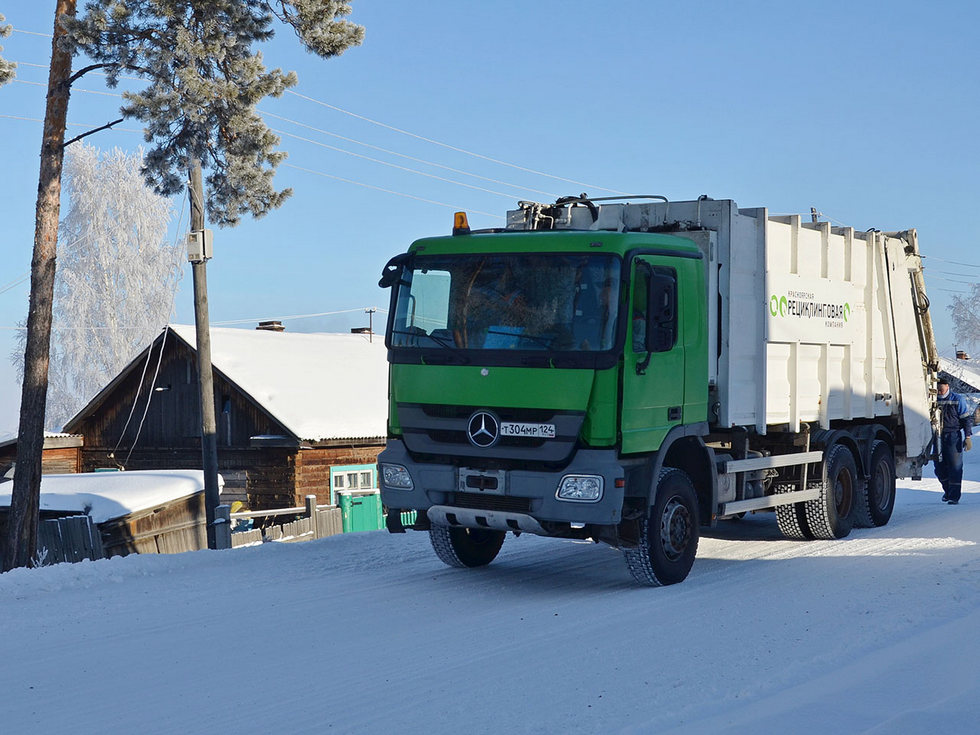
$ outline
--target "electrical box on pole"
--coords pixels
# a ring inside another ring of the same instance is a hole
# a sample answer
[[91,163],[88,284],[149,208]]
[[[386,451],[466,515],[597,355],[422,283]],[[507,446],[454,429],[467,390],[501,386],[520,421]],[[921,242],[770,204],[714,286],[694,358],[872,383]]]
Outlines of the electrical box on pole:
[[202,262],[213,258],[213,232],[209,229],[202,229],[189,232],[187,236],[187,245],[188,261],[192,262]]

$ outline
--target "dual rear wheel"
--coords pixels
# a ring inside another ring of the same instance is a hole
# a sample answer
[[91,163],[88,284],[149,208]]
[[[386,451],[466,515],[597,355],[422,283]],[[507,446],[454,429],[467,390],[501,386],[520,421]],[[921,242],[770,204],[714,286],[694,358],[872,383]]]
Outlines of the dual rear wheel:
[[859,475],[854,457],[849,448],[841,444],[833,446],[826,456],[820,497],[813,500],[776,507],[777,523],[784,536],[793,539],[838,539],[847,536],[853,527],[869,527],[884,526],[889,520],[895,503],[895,467],[893,451],[889,444],[881,440],[873,442],[870,463],[870,476],[866,484]]

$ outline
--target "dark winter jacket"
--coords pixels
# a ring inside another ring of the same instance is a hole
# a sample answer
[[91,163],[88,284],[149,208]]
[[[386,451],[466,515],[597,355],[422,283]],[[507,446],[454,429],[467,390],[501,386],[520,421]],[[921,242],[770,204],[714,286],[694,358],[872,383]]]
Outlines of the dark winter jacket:
[[957,433],[960,429],[964,431],[965,436],[971,436],[973,425],[973,411],[963,396],[950,390],[945,397],[939,396],[938,403],[940,411],[943,433]]

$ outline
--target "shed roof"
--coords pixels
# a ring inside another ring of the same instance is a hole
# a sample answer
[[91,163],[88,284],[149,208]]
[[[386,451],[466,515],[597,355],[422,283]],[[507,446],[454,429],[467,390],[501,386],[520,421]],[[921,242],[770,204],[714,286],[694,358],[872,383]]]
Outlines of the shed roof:
[[[74,474],[42,475],[40,487],[40,510],[86,514],[96,523],[100,523],[204,491],[203,471],[199,470],[146,470],[126,472],[105,472]],[[0,507],[10,507],[13,482],[2,482],[0,486]],[[223,482],[219,474],[219,493]]]
[[[44,431],[43,449],[79,447],[83,445],[83,439],[81,435],[55,432]],[[0,448],[16,444],[18,440],[18,432],[0,433]]]
[[[315,442],[335,440],[384,438],[387,431],[387,353],[382,339],[361,334],[297,333],[249,329],[212,327],[210,331],[212,367],[271,415],[298,440]],[[84,409],[65,426],[68,431],[104,401],[108,394],[127,374],[139,368],[145,358],[145,352],[135,359]],[[196,329],[189,325],[170,325],[155,341],[177,338],[196,352]]]
[[940,357],[939,362],[940,371],[945,373],[952,377],[956,378],[971,388],[971,392],[980,393],[980,364],[975,360],[952,359]]

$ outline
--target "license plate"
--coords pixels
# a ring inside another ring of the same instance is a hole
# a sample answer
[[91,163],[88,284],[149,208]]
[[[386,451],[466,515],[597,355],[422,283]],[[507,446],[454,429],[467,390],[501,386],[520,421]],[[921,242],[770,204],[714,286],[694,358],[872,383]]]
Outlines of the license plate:
[[556,434],[555,424],[524,423],[516,422],[501,422],[500,429],[501,435],[534,438],[555,438]]

